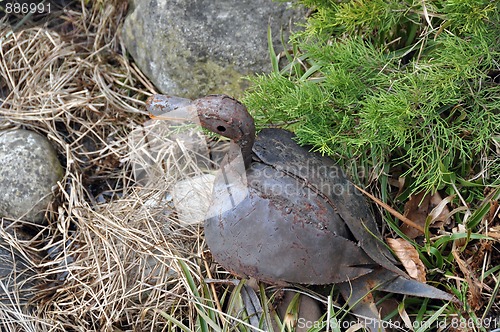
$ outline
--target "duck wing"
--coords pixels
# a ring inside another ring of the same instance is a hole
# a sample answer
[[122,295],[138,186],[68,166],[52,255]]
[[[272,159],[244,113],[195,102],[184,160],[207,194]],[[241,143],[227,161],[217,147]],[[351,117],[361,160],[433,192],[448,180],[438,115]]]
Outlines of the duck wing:
[[[205,238],[215,259],[228,270],[241,276],[250,276],[262,281],[282,285],[290,283],[323,284],[343,282],[354,279],[371,272],[374,266],[373,262],[355,242],[348,239],[350,233],[331,205],[320,196],[295,178],[263,163],[253,162],[246,173],[247,188],[245,196],[236,193],[244,189],[223,181],[234,177],[221,175],[216,179],[211,217],[205,220]],[[234,206],[223,202],[229,202],[231,197],[244,199],[233,199]],[[232,196],[228,197],[228,191],[232,191]]]
[[353,234],[355,239],[367,254],[371,258],[379,265],[402,276],[407,275],[395,266],[395,261],[389,250],[381,242],[381,237],[373,215],[368,204],[363,196],[347,178],[341,169],[335,164],[331,158],[323,156],[317,153],[312,153],[308,147],[299,146],[294,140],[294,134],[286,130],[274,129],[263,129],[259,134],[253,146],[253,152],[259,160],[281,171],[285,172],[303,180],[306,185],[321,193],[332,205]]

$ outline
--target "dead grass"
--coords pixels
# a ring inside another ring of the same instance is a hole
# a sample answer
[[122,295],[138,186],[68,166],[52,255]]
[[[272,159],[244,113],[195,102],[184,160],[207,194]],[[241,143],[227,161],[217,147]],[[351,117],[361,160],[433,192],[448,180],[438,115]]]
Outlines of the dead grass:
[[[162,309],[177,317],[184,317],[188,323],[193,317],[190,292],[182,276],[179,260],[183,261],[197,276],[202,276],[200,258],[206,246],[201,241],[199,225],[181,226],[168,204],[158,204],[176,178],[145,187],[136,187],[131,179],[129,133],[145,121],[144,100],[154,91],[151,85],[127,59],[118,35],[120,25],[126,12],[126,0],[94,3],[93,8],[77,2],[63,12],[52,14],[58,19],[39,26],[23,26],[13,32],[5,20],[0,23],[0,85],[2,101],[0,108],[0,129],[23,127],[46,135],[57,150],[66,172],[56,191],[57,200],[47,214],[49,225],[37,233],[36,259],[30,261],[30,268],[38,271],[30,280],[36,284],[31,313],[22,312],[22,304],[0,306],[0,326],[9,331],[155,331],[168,330],[171,323],[159,314]],[[13,241],[20,252],[27,252],[33,243]],[[1,238],[8,238],[8,234],[2,231]]]

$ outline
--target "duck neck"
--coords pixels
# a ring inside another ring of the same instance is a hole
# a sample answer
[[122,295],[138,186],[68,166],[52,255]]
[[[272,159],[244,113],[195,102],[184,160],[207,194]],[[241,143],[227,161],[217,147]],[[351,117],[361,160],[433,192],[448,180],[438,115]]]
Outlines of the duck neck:
[[255,139],[255,128],[256,127],[252,126],[251,131],[246,133],[245,135],[235,142],[239,147],[241,151],[241,153],[243,157],[245,168],[248,168],[252,162],[253,150],[252,150]]

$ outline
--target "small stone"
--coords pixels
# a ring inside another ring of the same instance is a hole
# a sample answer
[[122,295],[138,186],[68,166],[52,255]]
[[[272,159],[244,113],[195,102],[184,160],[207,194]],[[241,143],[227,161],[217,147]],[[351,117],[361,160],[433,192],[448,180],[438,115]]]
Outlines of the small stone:
[[10,227],[14,225],[5,221],[0,225],[3,229],[0,234],[0,302],[3,308],[9,307],[14,311],[20,310],[25,313],[28,308],[29,301],[33,296],[35,287],[38,283],[37,278],[37,273],[33,265],[30,260],[36,258],[33,254],[28,252],[30,250],[19,251],[23,246],[19,243],[13,245],[13,241],[29,241],[30,237],[18,227]]
[[[311,327],[321,326],[322,322],[321,317],[323,313],[322,312],[318,301],[306,295],[300,294],[299,301],[297,308],[292,308],[292,312],[295,310],[299,311],[297,317],[293,317],[293,314],[288,313],[288,307],[297,293],[291,290],[284,291],[284,292],[282,301],[278,305],[277,310],[284,324],[288,324],[295,327],[294,331],[299,332],[304,332],[309,331]],[[274,324],[274,330],[279,330],[277,324]]]
[[45,210],[53,198],[52,187],[63,177],[63,169],[57,157],[56,151],[44,136],[31,131],[20,129],[0,132],[0,217],[18,218],[38,224],[43,224]]

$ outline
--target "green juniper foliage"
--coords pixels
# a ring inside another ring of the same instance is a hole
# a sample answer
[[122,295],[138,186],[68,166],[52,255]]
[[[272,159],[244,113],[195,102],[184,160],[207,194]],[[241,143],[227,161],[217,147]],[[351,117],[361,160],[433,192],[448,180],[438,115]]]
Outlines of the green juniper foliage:
[[289,43],[292,51],[285,54],[285,65],[278,69],[275,63],[273,73],[251,78],[253,85],[246,95],[244,101],[256,118],[260,127],[270,124],[284,126],[296,133],[299,143],[312,145],[315,150],[345,162],[356,159],[359,164],[377,170],[378,175],[386,176],[388,169],[397,167],[410,182],[409,192],[421,190],[434,191],[451,182],[470,187],[498,184],[500,175],[499,151],[500,147],[500,2],[487,0],[444,0],[422,1],[368,0],[346,1],[320,0],[300,0],[296,2],[312,9],[303,30],[294,34]]

